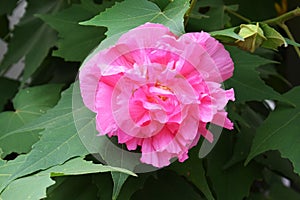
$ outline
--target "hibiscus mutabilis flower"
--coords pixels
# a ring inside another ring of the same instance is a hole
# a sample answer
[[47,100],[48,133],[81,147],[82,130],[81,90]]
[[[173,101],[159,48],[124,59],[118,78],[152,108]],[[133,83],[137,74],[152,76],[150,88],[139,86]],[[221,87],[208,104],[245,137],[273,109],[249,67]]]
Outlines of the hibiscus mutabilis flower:
[[228,129],[233,129],[233,124],[227,117],[227,113],[224,109],[229,100],[234,100],[234,89],[226,90],[222,89],[221,83],[233,75],[233,63],[229,54],[220,43],[205,32],[184,34],[179,37],[175,35],[166,27],[160,24],[146,23],[123,34],[115,44],[107,49],[95,53],[84,65],[80,70],[79,78],[81,94],[85,105],[92,111],[96,113],[96,128],[100,135],[117,136],[119,144],[126,144],[127,150],[136,150],[139,146],[141,150],[141,162],[150,164],[156,167],[162,167],[170,164],[170,159],[177,158],[181,163],[188,158],[188,150],[196,145],[201,135],[212,143],[214,135],[206,128],[209,122]]

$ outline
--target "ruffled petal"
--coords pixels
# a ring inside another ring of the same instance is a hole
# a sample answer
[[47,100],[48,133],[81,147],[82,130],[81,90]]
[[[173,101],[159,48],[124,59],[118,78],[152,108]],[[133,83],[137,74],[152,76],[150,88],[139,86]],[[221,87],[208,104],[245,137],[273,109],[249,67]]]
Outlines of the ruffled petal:
[[99,82],[97,91],[95,99],[95,109],[97,113],[96,120],[97,129],[100,135],[104,135],[117,130],[117,126],[114,119],[112,112],[111,101],[112,96],[113,88],[106,84],[102,82]]
[[225,49],[223,45],[215,39],[205,32],[201,32],[199,33],[188,33],[183,35],[182,37],[188,37],[199,44],[203,47],[204,47],[213,60],[215,64],[219,70],[220,75],[221,74],[223,82],[229,78],[233,75],[234,65],[229,53]]
[[79,79],[81,94],[84,103],[86,107],[88,107],[91,111],[96,112],[95,104],[96,90],[97,92],[98,83],[101,77],[101,71],[99,67],[97,67],[97,62],[96,58],[93,58],[87,62],[84,66],[80,68]]

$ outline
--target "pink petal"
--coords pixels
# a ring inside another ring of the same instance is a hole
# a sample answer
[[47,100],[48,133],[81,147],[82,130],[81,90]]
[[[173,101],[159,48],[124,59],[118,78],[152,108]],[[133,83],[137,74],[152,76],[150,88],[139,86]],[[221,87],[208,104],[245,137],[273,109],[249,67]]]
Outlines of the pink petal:
[[170,36],[175,37],[175,35],[174,34],[170,32],[169,28],[166,27],[160,24],[148,23],[131,30],[126,33],[122,35],[118,41],[118,44],[125,44],[133,51],[140,49],[154,48],[156,46],[156,42],[163,37],[167,35]]
[[167,128],[167,124],[158,134],[152,137],[152,144],[155,151],[162,151],[166,149],[170,143],[174,138],[174,134]]
[[97,67],[97,62],[96,58],[92,58],[82,67],[80,69],[79,78],[81,94],[83,99],[83,101],[86,106],[87,107],[94,112],[96,112],[95,103],[95,98],[99,80],[100,80],[101,76],[101,71],[99,67]]
[[97,112],[96,121],[97,129],[101,135],[103,135],[117,130],[117,127],[112,114],[111,100],[113,89],[113,88],[102,82],[98,82],[98,88],[95,99],[95,107]]
[[215,39],[205,32],[201,32],[199,33],[189,33],[182,35],[185,37],[189,37],[206,49],[206,50],[211,57],[218,68],[223,80],[224,81],[231,77],[233,75],[234,65],[229,53],[225,49],[223,45]]
[[232,122],[227,118],[227,112],[223,111],[219,112],[218,112],[215,114],[213,119],[212,122],[213,123],[219,126],[223,127],[227,129],[232,130],[234,126]]

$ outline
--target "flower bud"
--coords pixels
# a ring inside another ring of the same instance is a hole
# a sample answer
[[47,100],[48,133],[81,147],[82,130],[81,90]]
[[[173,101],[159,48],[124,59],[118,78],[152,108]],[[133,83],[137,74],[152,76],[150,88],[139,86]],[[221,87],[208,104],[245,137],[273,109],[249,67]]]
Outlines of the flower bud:
[[254,52],[256,48],[258,48],[263,42],[266,38],[263,31],[259,26],[259,23],[255,24],[257,25],[249,24],[245,25],[245,24],[240,25],[240,30],[238,34],[240,36],[245,39],[243,40],[245,41],[237,40],[236,42],[238,46],[245,50],[252,52]]

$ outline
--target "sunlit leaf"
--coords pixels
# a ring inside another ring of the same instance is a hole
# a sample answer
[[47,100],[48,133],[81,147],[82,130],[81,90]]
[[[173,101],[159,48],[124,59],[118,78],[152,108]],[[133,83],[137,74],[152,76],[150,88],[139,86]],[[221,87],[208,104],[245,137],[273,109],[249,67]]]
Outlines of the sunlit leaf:
[[84,25],[105,26],[109,29],[105,34],[109,37],[116,34],[120,34],[125,32],[131,29],[147,22],[160,23],[170,28],[171,31],[176,34],[179,35],[184,33],[183,18],[185,13],[189,7],[189,0],[182,0],[170,1],[163,11],[156,4],[146,0],[140,0],[138,5],[135,0],[126,0],[120,3],[117,3],[111,8],[89,20],[81,23]]
[[39,133],[42,135],[40,140],[36,143],[34,145],[26,160],[23,164],[13,176],[7,181],[6,185],[12,181],[22,176],[63,163],[67,160],[73,157],[86,155],[88,153],[82,144],[78,136],[76,127],[75,127],[73,119],[72,106],[72,87],[64,92],[60,101],[54,108],[50,110],[44,115],[33,122],[16,131],[11,132],[7,134],[19,133],[31,131],[44,129],[45,130]]
[[236,40],[244,41],[243,40],[245,39],[243,38],[234,31],[238,28],[236,27],[234,27],[232,28],[216,31],[210,32],[210,35],[223,42],[229,42],[227,43],[234,42]]
[[67,61],[83,61],[85,57],[89,54],[92,49],[96,47],[99,42],[104,38],[104,33],[106,29],[102,27],[98,27],[84,26],[77,24],[80,22],[89,19],[113,4],[113,1],[104,1],[104,3],[100,5],[94,4],[92,0],[82,0],[82,4],[74,4],[69,8],[62,11],[58,13],[49,15],[41,15],[40,18],[42,19],[53,28],[58,31],[59,35],[58,45],[58,49],[53,52],[53,56],[58,56],[63,58]]
[[43,175],[41,176],[31,176],[23,178],[16,180],[9,185],[1,194],[1,198],[4,199],[41,199],[46,197],[46,188],[55,183],[54,181],[50,179],[49,175]]
[[[32,130],[21,133],[12,134],[12,132],[16,130],[26,124],[31,122],[40,116],[46,113],[46,111],[54,106],[57,102],[60,97],[60,92],[63,85],[55,84],[48,84],[24,89],[19,92],[13,100],[13,103],[15,111],[8,111],[0,113],[0,145],[3,151],[2,157],[12,152],[22,153],[27,152],[31,149],[32,144],[38,140],[39,138],[37,131]],[[45,90],[47,92],[45,95]]]

